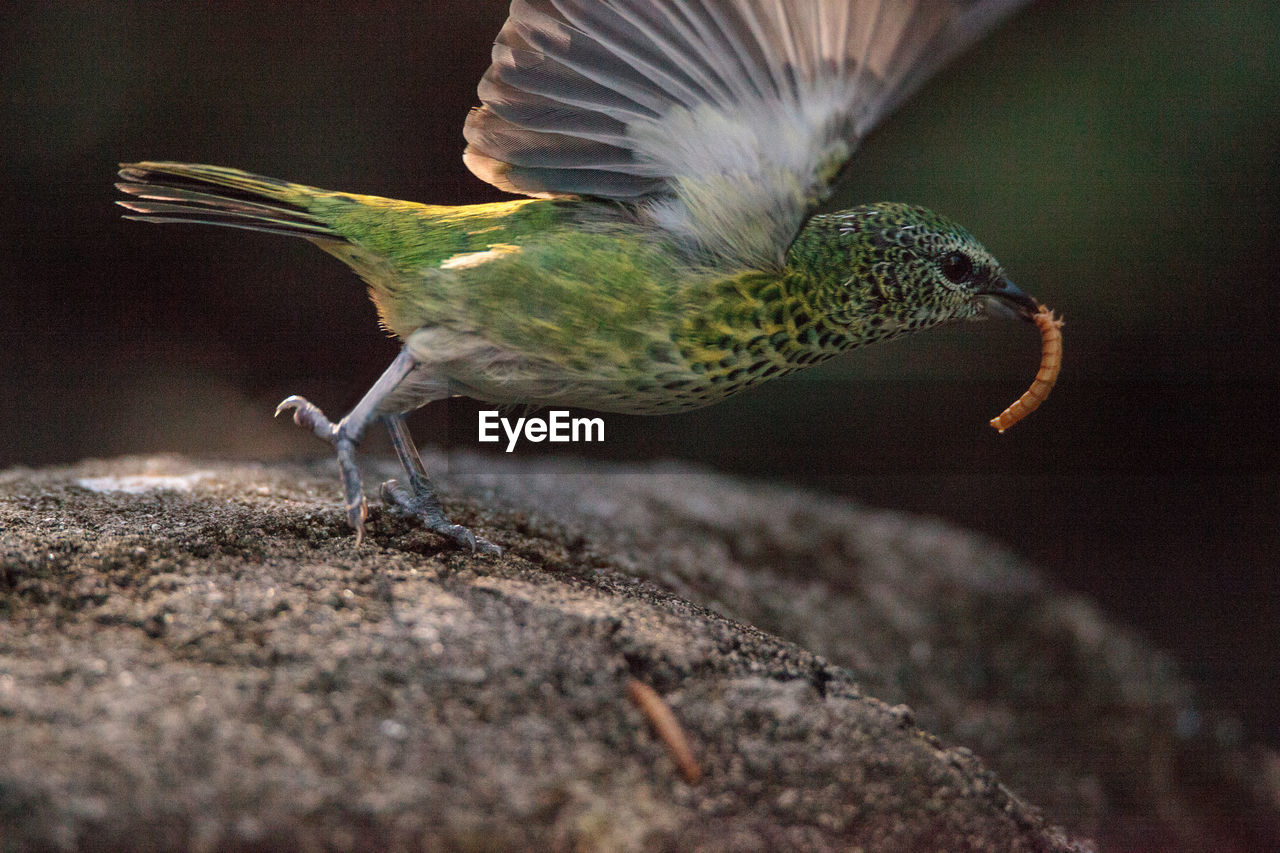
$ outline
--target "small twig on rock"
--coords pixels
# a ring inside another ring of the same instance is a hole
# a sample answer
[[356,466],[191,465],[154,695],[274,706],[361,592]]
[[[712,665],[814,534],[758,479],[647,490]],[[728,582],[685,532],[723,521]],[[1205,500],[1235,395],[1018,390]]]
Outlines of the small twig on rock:
[[648,719],[657,734],[666,744],[684,780],[690,784],[696,784],[702,778],[702,770],[692,752],[687,737],[671,709],[654,689],[633,677],[627,684],[628,696]]

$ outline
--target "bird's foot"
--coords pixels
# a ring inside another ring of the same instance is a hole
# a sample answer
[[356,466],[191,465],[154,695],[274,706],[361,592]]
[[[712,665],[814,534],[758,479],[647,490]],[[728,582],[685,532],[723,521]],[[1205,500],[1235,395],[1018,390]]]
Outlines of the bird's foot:
[[503,553],[500,547],[476,535],[464,526],[451,523],[445,514],[429,480],[411,475],[409,487],[394,479],[386,480],[381,487],[381,495],[384,505],[391,511],[415,518],[429,530],[445,537],[461,548],[466,548],[476,552],[498,556]]
[[332,444],[336,451],[344,490],[347,518],[350,525],[356,532],[356,547],[360,545],[363,538],[367,507],[359,471],[355,461],[355,450],[360,436],[352,434],[345,419],[336,424],[330,421],[318,407],[296,394],[284,400],[277,407],[275,413],[277,417],[284,411],[292,410],[295,423],[309,429],[319,437]]

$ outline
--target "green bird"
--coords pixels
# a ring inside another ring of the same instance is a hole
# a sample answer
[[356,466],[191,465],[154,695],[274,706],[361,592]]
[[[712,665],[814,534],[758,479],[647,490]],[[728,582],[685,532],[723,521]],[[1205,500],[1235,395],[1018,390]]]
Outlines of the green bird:
[[514,0],[478,90],[481,103],[466,119],[464,161],[480,179],[529,199],[463,206],[436,206],[319,189],[213,166],[155,161],[121,165],[123,206],[144,221],[207,223],[303,237],[345,262],[365,280],[384,326],[404,343],[398,356],[353,409],[335,423],[302,397],[289,397],[277,407],[336,447],[349,521],[361,541],[367,507],[354,451],[375,420],[386,424],[407,478],[382,484],[383,502],[464,547],[498,553],[499,548],[448,520],[416,451],[403,416],[428,402],[459,394],[495,404],[572,405],[608,412],[659,414],[693,409],[872,342],[987,313],[1032,317],[1038,305],[1010,282],[999,264],[964,228],[921,207],[898,203],[867,204],[833,213],[816,213],[863,136],[931,74],[1026,0]]

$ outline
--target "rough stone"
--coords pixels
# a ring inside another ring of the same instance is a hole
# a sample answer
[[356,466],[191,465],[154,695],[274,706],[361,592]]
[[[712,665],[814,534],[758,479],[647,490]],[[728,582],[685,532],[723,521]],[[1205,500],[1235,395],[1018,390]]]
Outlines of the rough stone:
[[[1001,547],[940,523],[670,465],[631,467],[453,457],[428,456],[454,518],[506,547],[501,559],[447,550],[440,539],[374,507],[366,545],[352,547],[331,464],[252,465],[171,457],[125,458],[0,476],[0,849],[205,850],[775,850],[1084,850],[1087,836],[1242,850],[1275,832],[1280,761],[1178,724],[1199,707],[1172,664],[1077,600],[1058,595]],[[703,780],[690,785],[625,688],[631,678],[653,685],[677,715],[702,765]],[[368,479],[392,469],[373,462]]]

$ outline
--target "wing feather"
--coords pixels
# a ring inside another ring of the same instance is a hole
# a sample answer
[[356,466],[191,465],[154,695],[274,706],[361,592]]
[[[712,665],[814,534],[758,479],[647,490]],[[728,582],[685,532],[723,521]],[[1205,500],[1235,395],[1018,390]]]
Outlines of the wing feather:
[[830,183],[863,136],[939,68],[1026,0],[515,0],[478,90],[482,104],[467,117],[465,162],[477,176],[507,191],[544,196],[577,195],[625,201],[678,242],[717,261],[749,266],[778,265],[805,216],[830,192]]

